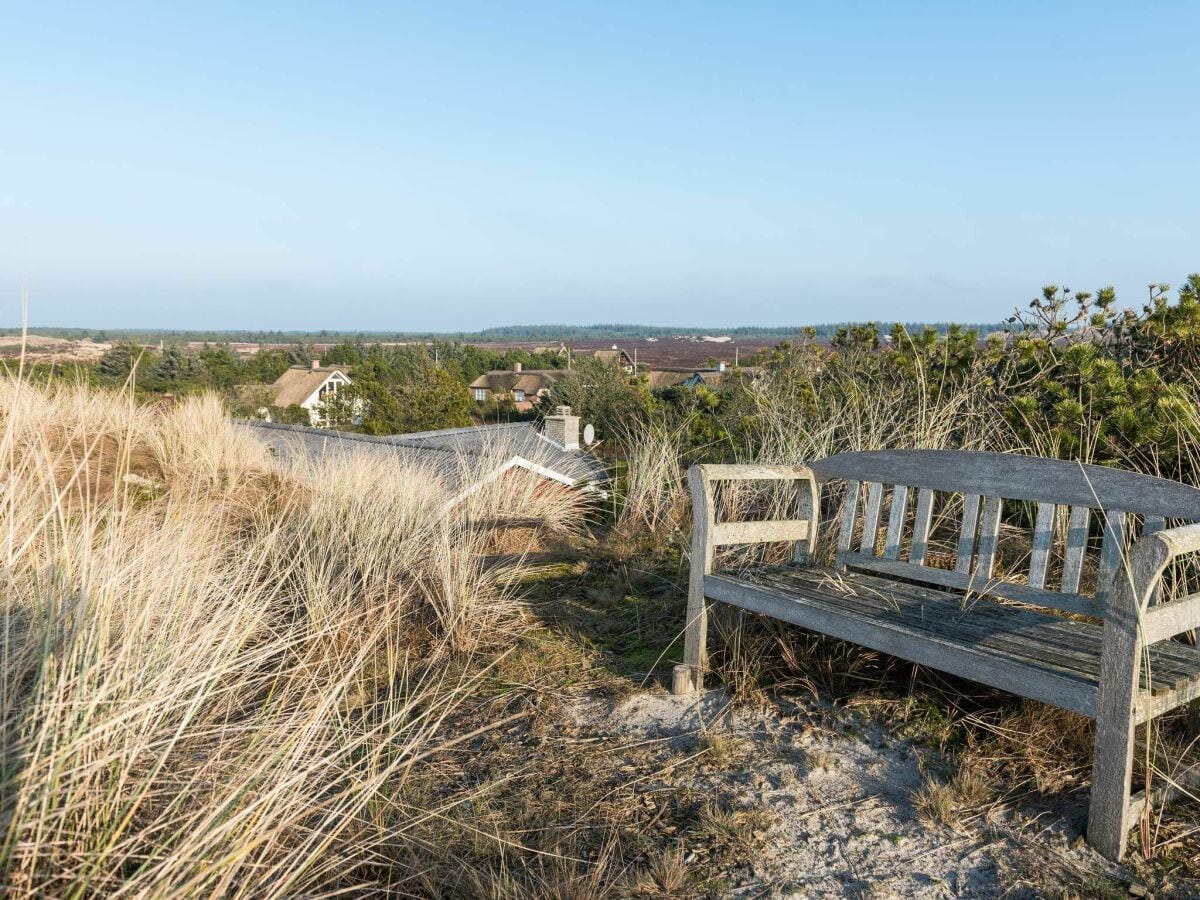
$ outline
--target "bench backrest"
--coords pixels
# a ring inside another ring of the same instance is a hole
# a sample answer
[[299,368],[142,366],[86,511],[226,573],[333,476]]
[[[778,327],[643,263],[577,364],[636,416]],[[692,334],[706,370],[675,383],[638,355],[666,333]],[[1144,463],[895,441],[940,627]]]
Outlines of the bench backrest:
[[[1070,612],[1102,617],[1109,588],[1122,561],[1127,539],[1164,528],[1166,520],[1200,521],[1200,489],[1164,479],[1105,467],[1019,455],[966,451],[893,450],[844,453],[813,463],[810,467],[819,481],[844,480],[847,488],[841,513],[838,552],[839,565]],[[1006,500],[1031,503],[1036,507],[1027,583],[994,576],[999,533]],[[931,519],[939,494],[962,495],[962,512],[957,524],[957,548],[953,570],[927,566]],[[1103,539],[1097,562],[1094,596],[1080,591],[1093,515],[1103,526]],[[1066,542],[1057,589],[1047,587],[1048,566],[1057,540]],[[884,522],[884,496],[891,493]],[[880,528],[887,529],[880,549]],[[854,541],[861,520],[861,537]]]

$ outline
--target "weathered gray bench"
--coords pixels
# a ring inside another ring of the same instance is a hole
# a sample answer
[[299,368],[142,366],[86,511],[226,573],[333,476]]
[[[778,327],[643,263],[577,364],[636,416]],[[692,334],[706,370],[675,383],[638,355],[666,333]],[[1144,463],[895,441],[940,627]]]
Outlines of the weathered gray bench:
[[[1160,604],[1162,574],[1172,559],[1200,549],[1200,524],[1200,507],[1200,489],[1167,480],[1114,469],[1032,457],[979,452],[914,450],[846,453],[806,466],[697,465],[688,472],[695,513],[684,663],[675,670],[674,692],[701,690],[706,662],[706,599],[723,602],[1016,694],[1080,713],[1097,720],[1087,838],[1101,853],[1116,861],[1124,855],[1128,831],[1151,802],[1144,791],[1130,798],[1135,728],[1200,696],[1200,649],[1171,639],[1200,625],[1200,593]],[[796,481],[799,511],[784,520],[717,522],[714,493],[723,481]],[[1033,522],[1027,576],[1005,579],[994,574],[1006,504],[1024,504]],[[778,541],[797,545],[789,565],[743,569],[733,575],[713,571],[714,552],[722,546]],[[840,482],[844,485],[835,568],[812,565],[820,507],[819,483]],[[935,545],[931,522],[951,540]],[[1092,531],[1102,539],[1097,554],[1088,537]],[[1094,582],[1096,590],[1081,593],[1081,583]]]

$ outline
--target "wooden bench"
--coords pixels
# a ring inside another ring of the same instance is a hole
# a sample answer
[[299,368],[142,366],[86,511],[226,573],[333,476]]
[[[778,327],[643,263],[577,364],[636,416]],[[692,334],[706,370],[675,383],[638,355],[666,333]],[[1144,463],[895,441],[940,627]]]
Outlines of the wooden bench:
[[[1200,648],[1170,639],[1200,625],[1200,593],[1160,604],[1162,573],[1176,557],[1199,550],[1200,489],[1167,480],[1114,469],[1032,457],[981,452],[912,450],[846,453],[806,466],[699,465],[689,471],[694,517],[684,664],[675,668],[674,692],[701,690],[705,668],[707,600],[722,602],[1093,718],[1096,724],[1087,840],[1113,861],[1124,855],[1128,831],[1159,795],[1130,797],[1135,727],[1200,696]],[[762,521],[717,522],[714,492],[731,490],[725,481],[793,482],[797,513]],[[724,546],[778,541],[796,545],[787,565],[745,567],[733,574],[714,571],[714,551]],[[840,484],[844,493],[834,568],[814,565],[822,484]],[[1001,534],[1023,519],[1033,526],[1023,577],[1006,579],[995,574]]]

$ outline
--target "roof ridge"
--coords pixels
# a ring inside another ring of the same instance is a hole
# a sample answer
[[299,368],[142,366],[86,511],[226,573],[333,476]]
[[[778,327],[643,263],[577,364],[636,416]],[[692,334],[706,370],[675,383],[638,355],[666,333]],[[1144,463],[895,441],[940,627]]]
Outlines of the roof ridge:
[[506,423],[491,423],[482,425],[464,426],[445,429],[438,429],[426,431],[405,433],[381,436],[391,442],[398,442],[405,439],[421,439],[430,437],[477,433],[489,430],[512,429],[514,430],[533,426],[534,422],[510,422]]
[[483,374],[518,374],[541,373],[565,373],[570,370],[558,368],[527,369],[523,368],[519,371],[511,368],[505,369],[488,370]]
[[[264,429],[311,435],[324,438],[334,438],[354,442],[377,444],[387,446],[406,446],[389,440],[384,436],[370,435],[333,429],[320,428],[295,424],[271,422],[261,420],[233,418],[234,422]],[[417,449],[435,452],[457,454],[454,449],[432,446],[408,447],[406,449]]]
[[[430,456],[436,453],[441,461],[434,464],[440,466],[453,461],[459,464],[450,471],[464,471],[462,464],[469,460],[490,461],[490,455],[465,446],[441,446],[393,439],[388,436],[363,435],[359,433],[251,419],[234,418],[234,423],[263,431],[294,435],[298,438],[320,439],[324,444],[353,443]],[[594,483],[609,480],[601,462],[585,450],[570,451],[552,441],[534,427],[532,422],[513,423],[500,423],[491,427],[507,431],[526,430],[549,445],[559,457],[553,461],[549,459],[531,460],[521,454],[517,446],[506,452],[501,468],[514,460],[542,469],[551,470],[576,482]],[[462,433],[478,432],[489,426],[444,430]]]

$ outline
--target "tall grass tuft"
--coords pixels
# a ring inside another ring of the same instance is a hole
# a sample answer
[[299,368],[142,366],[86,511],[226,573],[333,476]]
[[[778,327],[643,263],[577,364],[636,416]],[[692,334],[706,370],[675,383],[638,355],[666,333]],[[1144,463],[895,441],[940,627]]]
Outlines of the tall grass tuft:
[[646,533],[665,533],[680,526],[687,514],[686,479],[682,459],[686,446],[689,422],[685,421],[674,424],[658,421],[634,425],[624,431],[622,443],[627,447],[627,470],[618,522],[619,529],[625,534]]
[[[0,877],[9,896],[295,896],[382,888],[405,889],[414,827],[439,812],[420,803],[437,752],[452,740],[443,727],[472,689],[463,668],[436,664],[503,641],[520,627],[514,598],[479,564],[488,530],[463,512],[446,512],[446,490],[427,473],[387,461],[342,458],[284,470],[254,439],[227,420],[215,398],[188,399],[171,411],[137,405],[128,396],[77,386],[40,387],[7,379],[0,382],[0,525],[4,541],[3,636],[0,640],[0,824]],[[528,488],[501,481],[489,488],[488,509],[497,516],[529,510]]]

